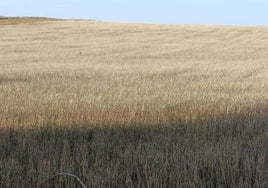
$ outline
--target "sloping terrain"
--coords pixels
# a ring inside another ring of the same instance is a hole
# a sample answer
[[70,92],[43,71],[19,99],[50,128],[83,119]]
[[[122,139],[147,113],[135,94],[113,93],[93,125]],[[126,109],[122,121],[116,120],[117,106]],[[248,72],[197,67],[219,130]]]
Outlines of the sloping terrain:
[[0,20],[0,187],[78,187],[76,180],[69,177],[49,178],[60,172],[74,173],[89,187],[250,187],[267,187],[268,179],[268,27],[187,26],[113,23],[63,20],[28,23],[14,25],[2,25]]
[[178,121],[192,122],[216,116],[246,113],[250,109],[261,108],[266,105],[268,97],[268,71],[267,67],[268,51],[268,28],[240,27],[151,25],[108,23],[80,21],[57,21],[13,26],[0,28],[0,80],[1,86],[0,101],[1,111],[0,126],[6,126],[15,123],[19,126],[41,126],[50,123],[66,126],[72,124],[111,125],[119,124],[123,125],[140,124],[148,125],[159,124],[168,124]]

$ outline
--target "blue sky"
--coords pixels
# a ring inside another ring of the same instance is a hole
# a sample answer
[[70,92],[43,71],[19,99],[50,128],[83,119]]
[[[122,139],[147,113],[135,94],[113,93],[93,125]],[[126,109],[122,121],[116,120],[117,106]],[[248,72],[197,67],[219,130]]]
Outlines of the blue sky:
[[42,0],[0,0],[0,15],[9,16],[41,16],[63,18],[74,18],[93,19],[105,21],[135,22],[164,23],[187,24],[206,24],[229,25],[268,25],[268,0]]

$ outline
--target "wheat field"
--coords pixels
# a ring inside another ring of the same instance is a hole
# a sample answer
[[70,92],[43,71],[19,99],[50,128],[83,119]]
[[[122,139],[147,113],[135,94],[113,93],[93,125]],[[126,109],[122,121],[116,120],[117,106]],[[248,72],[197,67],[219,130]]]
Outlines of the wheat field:
[[266,106],[268,99],[268,28],[249,28],[210,26],[180,26],[90,22],[82,21],[59,21],[11,26],[1,26],[0,31],[0,88],[0,126],[16,126],[21,127],[42,126],[49,123],[64,126],[75,124],[104,125],[130,125],[137,124],[156,125],[160,124],[165,125],[178,121],[191,122],[217,115],[221,116],[236,113],[245,113],[250,109],[254,110],[260,106]]
[[41,187],[45,184],[49,187],[74,187],[78,186],[72,179],[64,178],[48,181],[48,177],[60,172],[70,172],[80,177],[85,184],[92,187],[267,187],[268,183],[268,123],[268,27],[258,27],[138,24],[69,20],[35,20],[24,22],[14,21],[10,24],[0,21],[0,187]]

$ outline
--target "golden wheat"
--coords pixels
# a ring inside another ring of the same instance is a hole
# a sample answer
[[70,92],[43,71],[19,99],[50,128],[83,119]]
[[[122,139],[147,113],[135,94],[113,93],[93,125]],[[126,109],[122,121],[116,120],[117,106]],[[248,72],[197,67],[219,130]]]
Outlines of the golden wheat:
[[[254,27],[188,26],[137,24],[111,23],[80,21],[50,21],[42,22],[34,18],[29,22],[17,25],[5,25],[0,23],[0,187],[78,187],[77,182],[67,177],[60,177],[56,174],[74,174],[89,187],[268,187],[268,160],[268,118],[267,113],[268,85],[267,87],[268,28]],[[22,20],[16,19],[12,23],[22,23]]]
[[141,124],[146,125],[168,125],[177,121],[193,122],[200,119],[225,115],[236,113],[240,114],[267,103],[268,97],[268,28],[264,27],[183,26],[167,25],[133,24],[78,21],[54,21],[10,26],[0,26],[0,127],[7,127],[11,126],[20,127],[42,126],[48,124],[53,124],[62,126],[71,125],[127,125]]

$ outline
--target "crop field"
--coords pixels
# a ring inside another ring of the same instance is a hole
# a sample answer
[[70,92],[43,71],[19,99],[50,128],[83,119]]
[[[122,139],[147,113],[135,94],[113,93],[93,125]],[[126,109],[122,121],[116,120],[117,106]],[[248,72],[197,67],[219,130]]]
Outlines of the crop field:
[[77,176],[89,187],[259,187],[263,188],[268,187],[268,27],[258,27],[167,25],[115,23],[75,20],[54,20],[44,19],[24,22],[14,21],[9,24],[0,20],[0,187],[80,187],[75,179],[66,176],[52,177],[58,173],[70,173]]

